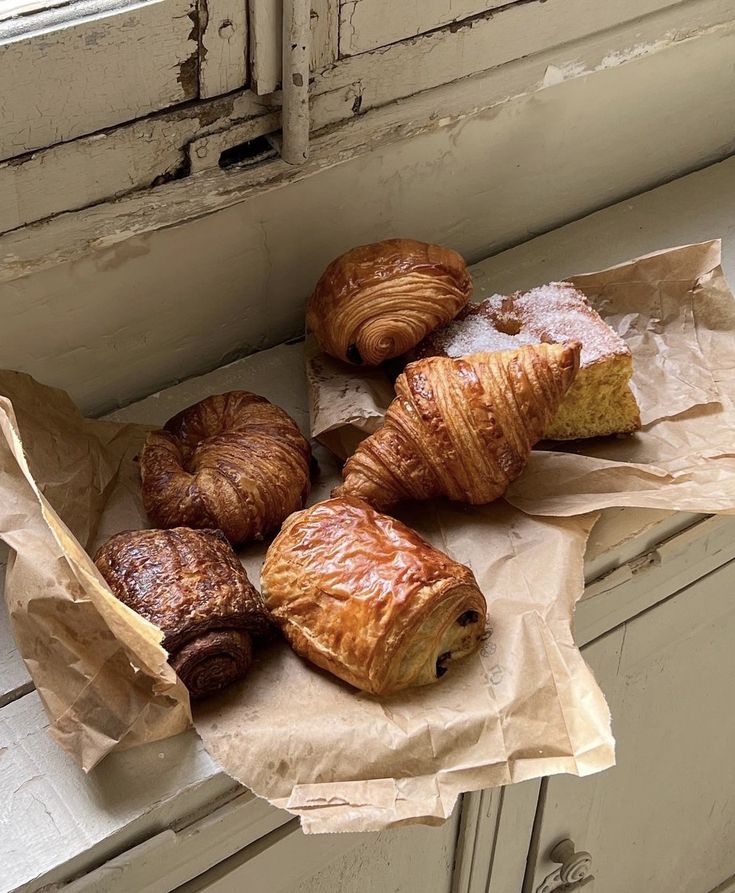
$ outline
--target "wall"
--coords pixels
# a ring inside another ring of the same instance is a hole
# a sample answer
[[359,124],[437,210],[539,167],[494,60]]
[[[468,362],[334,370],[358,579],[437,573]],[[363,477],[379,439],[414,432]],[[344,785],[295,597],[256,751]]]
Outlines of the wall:
[[223,361],[301,333],[304,301],[324,265],[336,254],[355,244],[392,235],[408,235],[451,245],[472,261],[735,152],[735,37],[729,28],[663,47],[661,51],[573,78],[550,70],[546,87],[445,125],[439,120],[416,136],[386,141],[295,183],[252,193],[230,207],[189,222],[121,238],[115,243],[0,284],[0,363],[69,390],[85,410],[97,412],[128,402],[175,380],[214,367]]

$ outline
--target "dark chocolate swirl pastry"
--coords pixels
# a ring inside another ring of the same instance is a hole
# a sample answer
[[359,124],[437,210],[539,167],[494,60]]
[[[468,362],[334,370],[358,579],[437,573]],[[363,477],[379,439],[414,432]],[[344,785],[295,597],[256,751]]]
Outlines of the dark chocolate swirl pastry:
[[162,645],[169,653],[169,661],[194,698],[210,694],[244,677],[252,662],[252,637],[266,636],[273,630],[261,597],[252,585],[231,546],[219,530],[178,529],[127,531],[114,535],[98,551],[94,560],[100,572],[118,599],[162,630],[164,634]]

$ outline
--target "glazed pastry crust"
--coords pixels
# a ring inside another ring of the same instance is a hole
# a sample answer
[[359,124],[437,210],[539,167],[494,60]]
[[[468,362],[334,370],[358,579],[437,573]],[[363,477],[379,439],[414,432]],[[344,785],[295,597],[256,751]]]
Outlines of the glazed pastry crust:
[[162,646],[169,652],[170,662],[195,697],[218,689],[245,674],[252,660],[250,636],[267,636],[272,628],[261,597],[252,585],[232,548],[220,531],[180,529],[127,531],[114,535],[98,550],[94,560],[105,581],[118,599],[161,629],[164,635]]
[[233,544],[257,540],[278,527],[285,517],[303,506],[309,489],[310,447],[293,420],[281,409],[260,396],[244,391],[234,391],[223,395],[212,396],[186,409],[167,422],[164,430],[149,432],[140,460],[140,466],[144,507],[152,522],[159,527],[219,528]]
[[580,348],[579,343],[530,345],[515,351],[478,354],[456,359],[436,357],[410,363],[396,381],[396,397],[388,408],[382,428],[364,440],[343,468],[344,483],[334,494],[361,497],[380,510],[406,499],[422,500],[440,496],[471,504],[485,504],[501,496],[526,465],[532,447],[545,433],[578,371]]
[[268,608],[295,652],[359,689],[383,696],[407,687],[434,682],[444,674],[451,663],[475,650],[485,629],[486,603],[470,570],[437,551],[402,523],[377,512],[361,500],[347,497],[325,501],[290,517],[268,551],[261,577],[263,592]]
[[428,333],[450,321],[468,301],[472,292],[472,280],[461,256],[451,249],[407,239],[394,239],[354,248],[332,262],[321,277],[307,305],[307,323],[323,350],[338,359],[360,365],[375,365],[409,351]]

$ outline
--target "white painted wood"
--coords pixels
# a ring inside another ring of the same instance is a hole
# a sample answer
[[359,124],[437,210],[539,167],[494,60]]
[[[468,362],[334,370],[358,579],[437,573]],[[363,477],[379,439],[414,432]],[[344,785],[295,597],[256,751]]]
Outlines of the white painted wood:
[[250,65],[252,89],[259,95],[269,94],[277,89],[281,81],[281,33],[282,27],[281,0],[249,0]]
[[[665,510],[639,509],[636,514],[636,524],[641,526],[634,530],[630,528],[629,512],[623,508],[612,508],[607,510],[593,528],[587,543],[585,570],[585,581],[589,584],[645,551],[652,549],[661,540],[672,536],[701,521],[704,516],[700,514],[680,512],[674,513]],[[647,540],[648,533],[655,530],[654,539]],[[617,548],[613,557],[610,550],[613,545]],[[649,543],[641,549],[640,543]]]
[[187,825],[180,830],[168,829],[110,860],[103,865],[64,887],[65,893],[166,893],[206,872],[215,865],[285,824],[294,820],[290,814],[275,808],[246,792],[199,820]]
[[0,23],[0,64],[3,74],[0,86],[0,160],[96,131],[197,96],[197,37],[192,35],[194,13],[193,0],[141,0],[132,5],[79,19],[50,31],[33,32],[33,16],[27,17],[25,34],[3,39]]
[[472,791],[462,795],[459,801],[460,811],[460,821],[455,851],[451,893],[468,893],[470,886],[470,879],[478,826],[481,820],[481,807],[482,791]]
[[340,5],[340,51],[343,56],[354,55],[424,33],[507,4],[509,0],[410,0],[396,5],[389,0],[343,0]]
[[[314,90],[319,91],[347,78],[363,84],[363,108],[367,109],[460,78],[567,43],[567,59],[574,60],[574,42],[609,29],[624,27],[626,20],[639,20],[634,30],[635,36],[627,48],[645,47],[648,42],[666,39],[668,30],[698,30],[707,25],[732,20],[732,5],[728,1],[679,3],[667,10],[670,0],[627,0],[623,3],[600,3],[590,4],[589,0],[547,0],[543,3],[523,3],[507,5],[494,14],[470,20],[465,28],[440,30],[384,48],[375,54],[363,54],[342,60],[340,64],[315,77]],[[606,37],[613,59],[616,41],[614,34]]]
[[311,67],[313,71],[320,71],[337,59],[338,47],[339,0],[312,0],[311,7],[311,46],[312,58]]
[[735,562],[729,563],[656,608],[627,623],[623,629],[599,640],[583,651],[610,703],[617,745],[617,767],[583,780],[560,776],[549,779],[538,835],[538,856],[525,892],[532,891],[554,867],[547,857],[553,844],[567,836],[592,855],[595,893],[618,893],[623,890],[657,893],[709,891],[735,873],[735,765],[732,759],[732,742],[735,735],[735,653],[732,644],[735,633]]
[[463,795],[460,825],[456,844],[451,893],[486,893],[490,869],[495,857],[498,821],[501,813],[505,789],[499,788],[482,791],[475,791]]
[[10,628],[9,620],[6,603],[2,595],[3,591],[6,563],[6,549],[0,541],[0,589],[0,708],[4,707],[9,702],[28,693],[33,689],[33,685],[16,647]]
[[183,885],[177,893],[239,893],[245,890],[260,890],[265,881],[269,893],[285,893],[302,879],[368,840],[374,835],[363,834],[321,835],[305,836],[298,827],[298,821],[294,820],[187,884]]
[[[459,810],[455,809],[448,821],[439,827],[418,826],[392,829],[370,836],[369,840],[342,854],[328,865],[310,875],[305,871],[303,876],[288,889],[288,893],[378,893],[418,891],[422,893],[449,893],[450,889],[454,853],[459,821]],[[349,835],[331,835],[339,838]]]
[[[353,125],[312,139],[313,159],[297,171],[275,159],[255,169],[207,172],[110,205],[102,205],[0,238],[0,283],[0,303],[3,308],[0,350],[4,363],[66,388],[87,411],[98,411],[222,363],[222,359],[296,336],[303,328],[303,302],[328,261],[346,248],[397,232],[451,245],[473,260],[529,235],[529,227],[545,229],[666,176],[721,151],[735,132],[731,58],[735,50],[735,36],[717,33],[672,46],[649,57],[569,81],[442,127],[438,121],[410,139],[403,139],[399,104],[375,113],[386,116],[385,142],[376,151],[355,155],[373,143],[360,115]],[[557,252],[556,275],[604,266],[656,248],[718,235],[733,239],[735,223],[720,196],[732,189],[733,163],[666,190],[650,215],[639,198],[606,218],[578,240],[567,255]],[[510,270],[506,279],[522,288],[523,265]],[[617,102],[615,136],[610,135],[609,108]],[[74,319],[73,326],[58,326],[59,317]],[[537,264],[538,282],[551,276]],[[527,250],[551,251],[546,241]],[[543,131],[543,143],[528,136]]]
[[3,21],[38,10],[65,4],[68,0],[0,0],[0,21]]
[[[196,172],[217,167],[219,158],[212,150],[203,155],[196,154],[209,138],[212,147],[227,148],[255,136],[280,128],[280,93],[263,98],[246,89],[236,94],[148,117],[106,132],[85,137],[0,164],[0,233],[12,230],[30,222],[146,188],[180,175],[185,170]],[[354,84],[314,97],[311,103],[312,127],[316,131],[352,116],[358,89]]]
[[192,140],[187,147],[190,163],[192,173],[218,168],[222,153],[226,150],[264,135],[272,133],[280,127],[280,111],[272,111],[258,116],[220,131]]
[[729,561],[735,558],[735,517],[715,516],[700,523],[644,552],[588,586],[576,611],[574,621],[575,641],[581,646],[635,615],[649,608]]
[[282,159],[288,164],[303,165],[309,157],[309,140],[310,126],[309,103],[310,27],[310,0],[283,0],[282,7],[282,129],[280,151]]
[[537,809],[542,782],[539,778],[504,788],[502,808],[498,818],[495,843],[488,884],[480,893],[507,893],[511,890],[519,891],[525,869],[535,814]]
[[317,893],[334,890],[343,893],[365,893],[372,890],[424,890],[433,893],[449,893],[452,859],[458,819],[456,814],[439,828],[414,827],[377,833],[367,833],[305,836],[300,830],[296,821],[279,829],[181,888],[177,893],[240,893],[244,890],[267,889],[269,893]]
[[[312,168],[317,170],[330,163],[329,154],[342,158],[401,135],[451,123],[517,97],[543,90],[548,72],[556,79],[625,64],[625,58],[640,60],[663,49],[667,41],[655,39],[674,27],[674,42],[690,31],[693,15],[704,27],[713,13],[711,5],[688,4],[683,8],[589,38],[577,48],[574,44],[547,51],[522,62],[494,69],[364,116],[368,102],[389,102],[405,93],[402,75],[380,80],[381,65],[353,71],[360,80],[346,80],[332,93],[313,96],[311,104],[312,132],[360,113],[357,126],[314,144],[321,155]],[[260,99],[248,90],[241,94],[161,114],[0,165],[0,233],[46,217],[145,188],[153,182],[183,172],[187,142],[241,119],[248,119],[278,104],[278,94]],[[131,216],[150,225],[169,226],[191,215],[195,205],[201,214],[243,199],[248,183],[256,186],[278,177],[282,182],[299,175],[285,165],[280,173],[270,165],[251,172],[249,181],[224,188],[224,183],[181,184],[179,189],[163,186]],[[728,101],[733,89],[731,74],[724,61],[731,50],[713,38],[700,48],[713,62],[672,58],[673,80],[689,63],[699,70],[698,83],[708,90],[707,103],[724,91]],[[39,262],[50,263],[55,256],[69,254],[61,246],[74,240],[76,226],[66,218],[49,245],[39,249]],[[726,108],[717,127],[688,132],[685,140],[695,143],[706,133],[720,150],[729,121]],[[312,42],[314,50],[323,45],[322,24],[329,26],[332,0],[321,0],[319,17],[312,16]],[[708,68],[721,58],[717,73],[722,86],[708,80]],[[681,94],[682,99],[702,107],[705,100],[690,97],[691,88]],[[406,48],[405,67],[414,67],[414,47]],[[630,145],[636,136],[615,132],[614,137]],[[628,95],[625,82],[617,85],[617,96]],[[685,138],[680,127],[670,140],[675,143]],[[641,70],[639,77],[651,83],[655,76]],[[660,97],[658,107],[665,108],[672,98]],[[346,101],[336,104],[330,97],[345,96]],[[436,79],[436,72],[428,69],[426,77]],[[587,113],[584,107],[577,112],[580,119]],[[333,70],[343,76],[343,64]],[[126,202],[114,209],[124,213]],[[677,121],[673,112],[666,120]],[[95,233],[103,226],[98,220]]]
[[[280,87],[282,71],[282,0],[249,0],[250,20],[250,59],[253,91],[261,95],[273,93]],[[311,33],[310,70],[317,72],[330,65],[337,57],[338,23],[338,0],[312,0],[311,7],[310,29]],[[340,87],[347,82],[341,81]]]
[[[247,81],[247,0],[205,0],[200,7],[200,19],[199,98],[211,98],[243,87]],[[205,22],[201,22],[204,13]]]
[[203,807],[211,808],[241,789],[216,768],[193,732],[107,758],[99,767],[86,776],[50,737],[39,699],[34,692],[4,706],[0,712],[0,853],[0,892],[36,890],[40,885],[76,876],[139,841],[160,832]]
[[[345,57],[359,54],[428,32],[499,7],[504,8],[488,18],[489,22],[499,22],[513,4],[507,0],[410,0],[397,5],[390,0],[343,0],[340,6],[340,54]],[[572,21],[581,18],[587,19],[602,29],[675,4],[678,0],[624,0],[609,4],[571,3],[558,3],[552,14],[559,22],[553,39],[560,41]],[[540,2],[530,3],[518,3],[519,22],[525,19],[524,31],[528,37],[539,26],[543,28],[544,11]],[[458,27],[470,27],[468,23]]]

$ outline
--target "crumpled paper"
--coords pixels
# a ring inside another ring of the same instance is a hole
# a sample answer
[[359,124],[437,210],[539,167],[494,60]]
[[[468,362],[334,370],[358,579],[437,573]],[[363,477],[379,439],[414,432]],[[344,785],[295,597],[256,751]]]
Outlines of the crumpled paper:
[[[108,589],[82,545],[89,546],[108,505],[114,505],[134,470],[132,458],[141,441],[141,431],[132,426],[84,420],[65,393],[42,386],[24,374],[1,372],[0,381],[0,467],[0,537],[12,548],[6,572],[5,594],[14,636],[48,715],[51,733],[85,770],[92,768],[109,750],[163,738],[184,730],[190,723],[188,693],[166,661],[161,631],[118,601]],[[25,451],[21,439],[21,428],[26,441]]]
[[[306,831],[374,830],[408,822],[439,822],[449,815],[460,792],[560,772],[586,774],[613,765],[614,747],[606,702],[573,642],[570,626],[574,602],[582,595],[584,549],[600,494],[594,491],[587,510],[580,505],[560,516],[522,511],[504,500],[479,508],[435,503],[408,506],[400,516],[438,547],[471,566],[488,600],[491,632],[480,653],[457,665],[439,684],[379,699],[360,693],[300,660],[281,642],[261,651],[247,680],[195,708],[194,722],[208,750],[229,773],[260,795],[300,816]],[[9,569],[7,592],[15,633],[60,742],[83,765],[90,767],[113,748],[179,731],[188,723],[188,701],[163,659],[159,632],[113,600],[73,533],[89,548],[118,529],[148,525],[142,511],[134,457],[143,429],[82,420],[65,397],[23,377],[3,376],[0,391],[12,397],[19,424],[7,399],[2,402],[0,452],[0,533],[17,553]],[[685,363],[699,367],[696,379],[683,373],[675,418],[649,421],[646,430],[695,418],[698,441],[709,440],[707,425],[725,406],[732,367],[712,360],[722,333],[733,332],[729,290],[716,301],[718,247],[712,244],[658,254],[657,269],[677,271],[671,280],[691,283],[681,294],[683,313],[668,285],[660,293],[660,346],[676,335]],[[227,387],[249,388],[274,399],[299,419],[307,406],[301,344],[261,353],[226,369]],[[179,386],[161,399],[161,421],[210,392],[202,379]],[[324,498],[338,479],[338,464],[324,447],[315,450],[322,470],[310,500]],[[719,476],[719,490],[730,492],[732,482],[724,456],[709,457],[700,451],[700,473]],[[257,543],[240,553],[243,563],[256,584],[266,545]],[[584,472],[568,484],[575,499],[585,499]],[[656,451],[656,440],[647,440],[646,467]],[[349,399],[334,404],[357,418]],[[541,510],[567,490],[540,499]],[[677,508],[674,488],[668,487],[670,508]],[[669,480],[653,476],[665,493]],[[700,290],[687,313],[687,296]],[[614,500],[626,496],[606,485]],[[660,281],[649,275],[647,293]],[[24,461],[19,432],[29,461]]]
[[479,585],[488,598],[491,634],[477,654],[459,663],[439,683],[381,698],[358,692],[328,674],[308,666],[281,643],[262,655],[247,681],[195,707],[195,725],[210,754],[232,775],[267,800],[300,816],[304,832],[367,831],[414,822],[438,824],[450,815],[460,793],[561,772],[585,775],[614,765],[614,745],[606,701],[573,641],[570,625],[574,604],[583,592],[584,546],[597,515],[564,519],[532,518],[501,501],[491,506],[469,509],[458,506],[424,506],[402,513],[402,518],[436,546],[473,569]]

